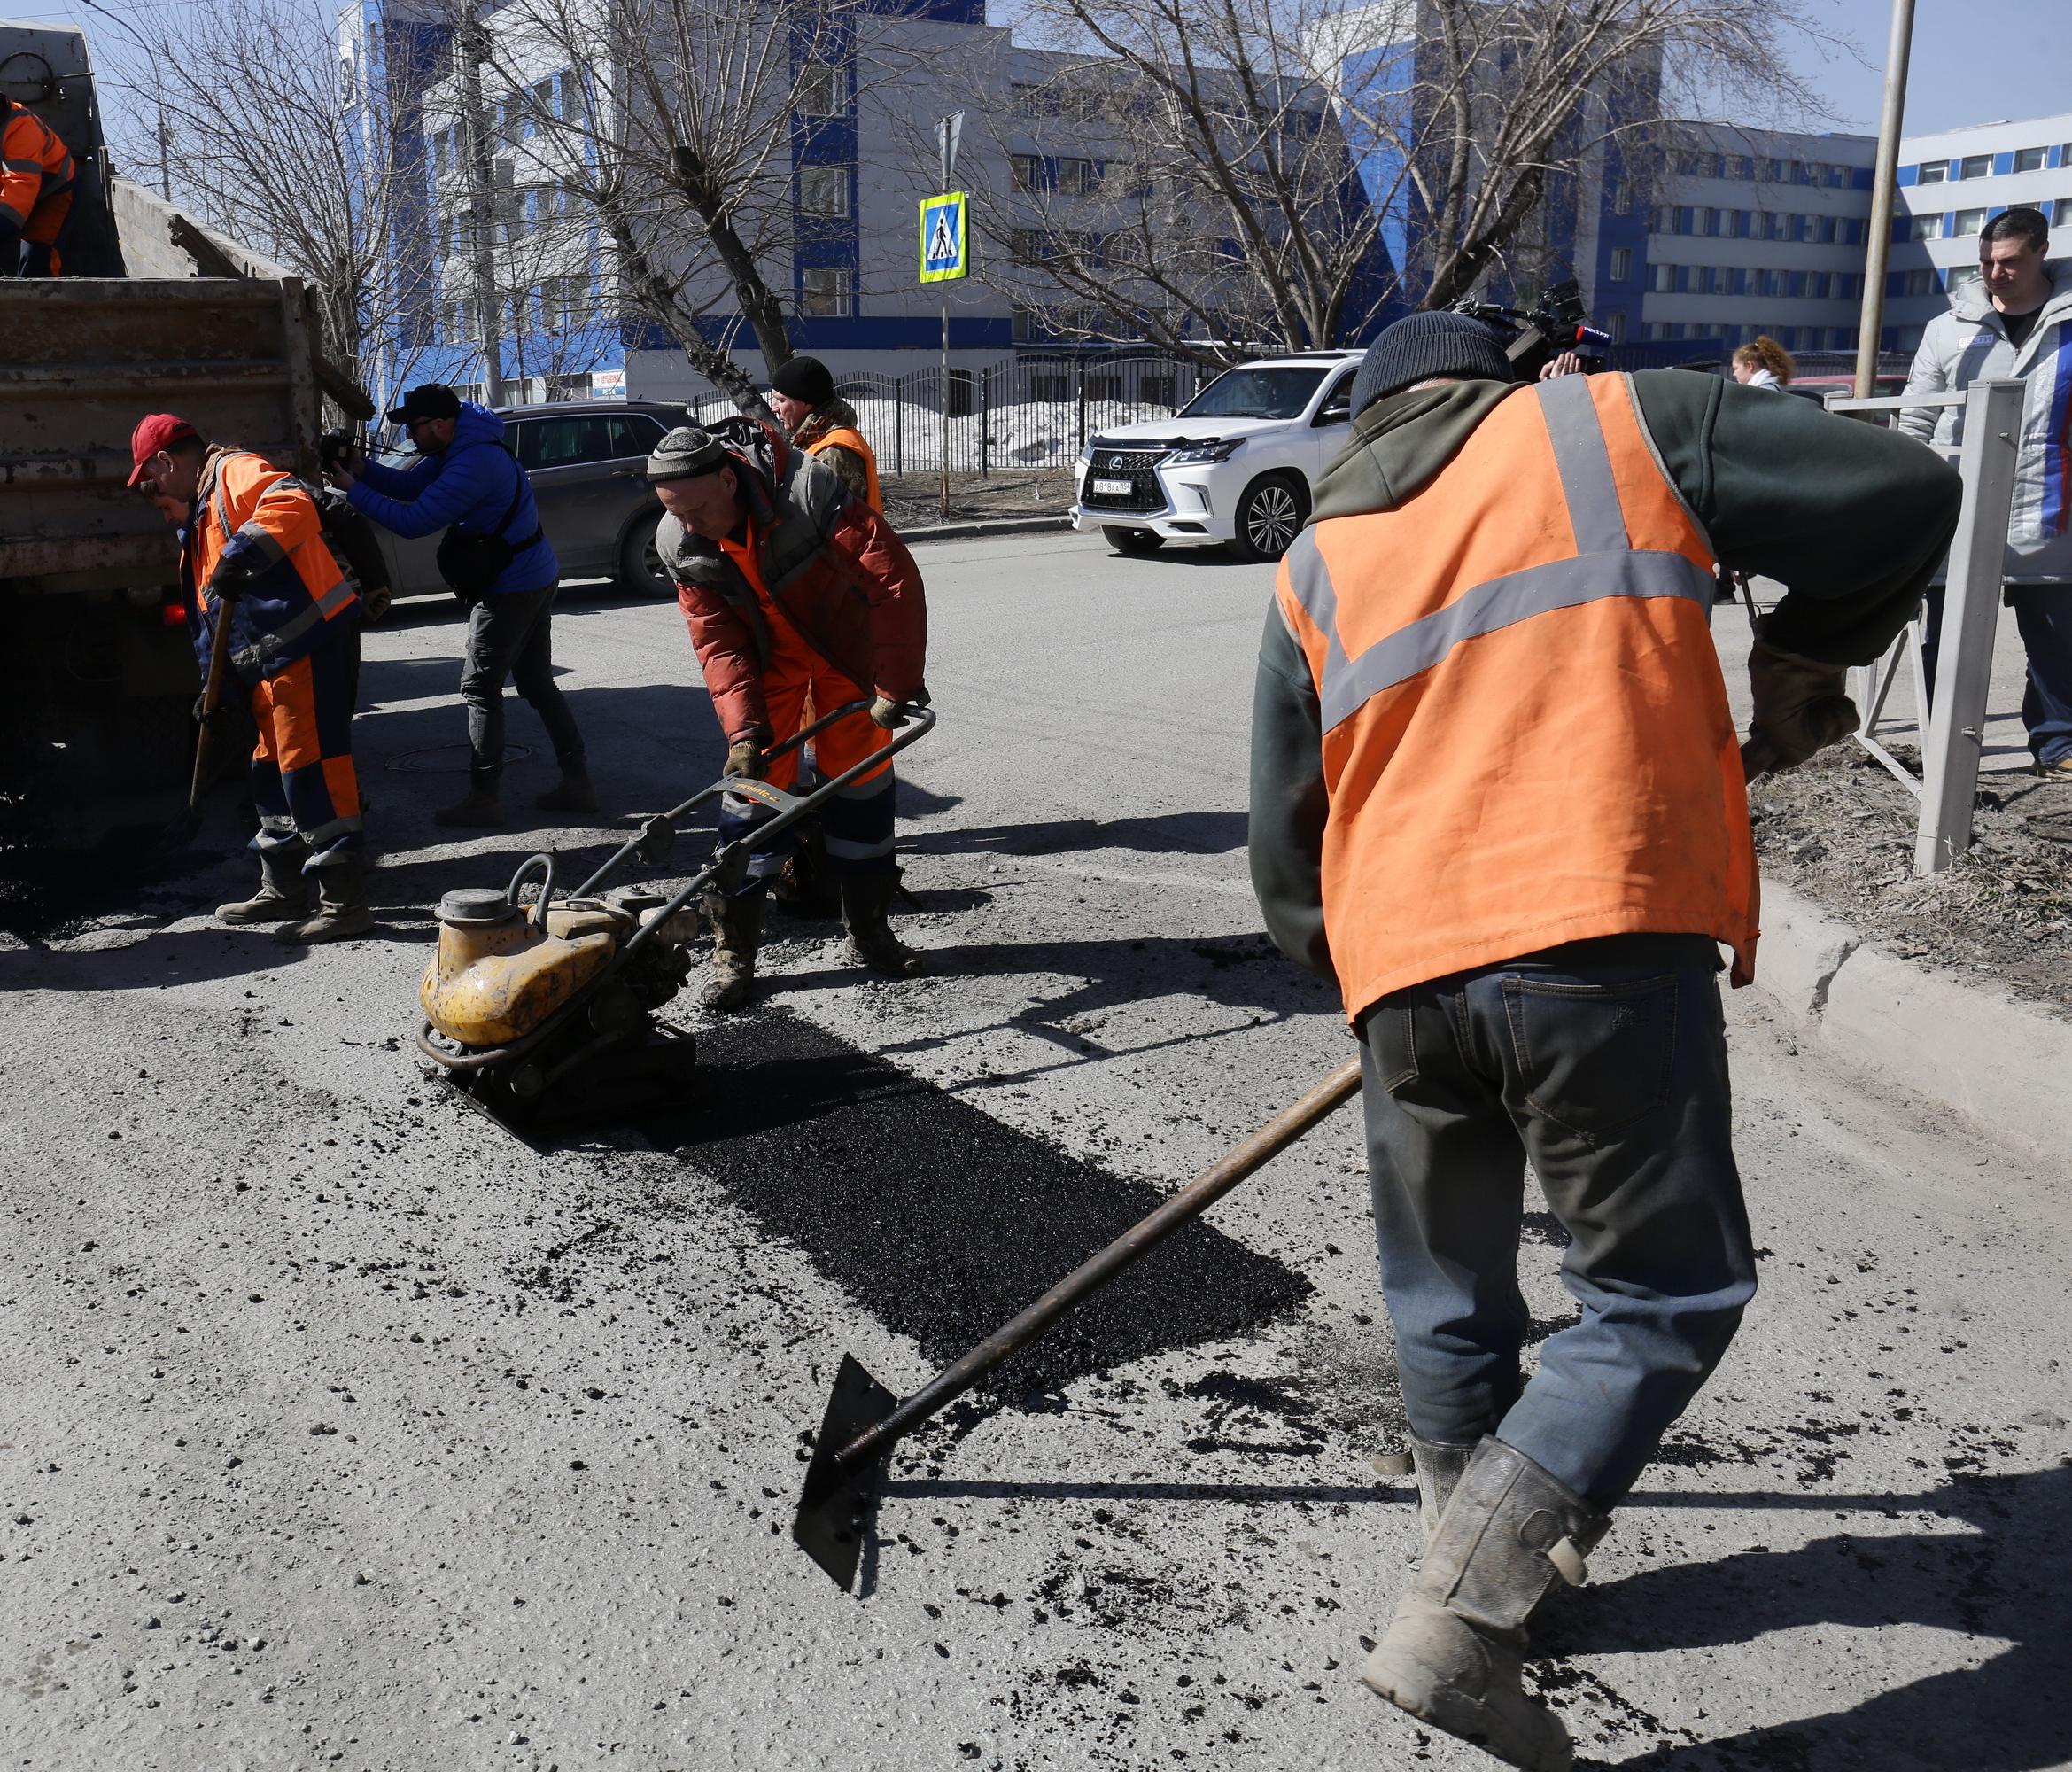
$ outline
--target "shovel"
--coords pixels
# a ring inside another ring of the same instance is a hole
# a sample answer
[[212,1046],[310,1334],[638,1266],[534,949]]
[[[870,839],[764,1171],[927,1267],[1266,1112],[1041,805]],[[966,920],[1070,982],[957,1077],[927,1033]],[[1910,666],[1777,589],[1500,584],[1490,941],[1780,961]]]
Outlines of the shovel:
[[884,1461],[897,1441],[935,1416],[1005,1359],[1042,1335],[1055,1321],[1176,1230],[1189,1223],[1355,1094],[1361,1086],[1360,1061],[1354,1058],[1332,1072],[1261,1128],[911,1396],[899,1400],[845,1352],[817,1440],[793,1524],[794,1541],[845,1590],[852,1589],[861,1552],[865,1521]]

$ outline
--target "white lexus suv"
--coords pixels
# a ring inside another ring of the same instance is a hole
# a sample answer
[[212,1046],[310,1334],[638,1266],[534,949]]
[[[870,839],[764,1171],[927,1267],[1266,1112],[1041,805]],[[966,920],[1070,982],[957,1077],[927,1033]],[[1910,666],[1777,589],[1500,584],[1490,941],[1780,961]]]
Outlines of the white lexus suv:
[[1301,353],[1249,362],[1222,373],[1172,417],[1113,427],[1092,438],[1076,466],[1073,526],[1083,532],[1098,529],[1119,553],[1150,552],[1169,540],[1220,543],[1245,561],[1278,558],[1295,538],[1310,511],[1315,482],[1347,440],[1352,384],[1364,353],[1356,350]]

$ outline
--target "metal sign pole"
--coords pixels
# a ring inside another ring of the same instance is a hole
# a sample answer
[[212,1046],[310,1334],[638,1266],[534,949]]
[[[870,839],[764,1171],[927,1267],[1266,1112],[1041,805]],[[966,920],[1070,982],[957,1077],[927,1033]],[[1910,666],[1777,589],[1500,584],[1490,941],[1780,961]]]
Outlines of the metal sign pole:
[[1894,0],[1868,236],[1854,390],[1855,398],[1866,399],[1874,395],[1884,300],[1884,287],[1895,203],[1898,145],[1903,116],[1915,0]]
[[[949,284],[945,281],[941,287],[941,395],[940,517],[946,521],[950,513],[949,480],[951,382]],[[940,119],[937,128],[941,173],[939,190],[947,192],[953,188],[955,165],[963,113],[959,113]]]

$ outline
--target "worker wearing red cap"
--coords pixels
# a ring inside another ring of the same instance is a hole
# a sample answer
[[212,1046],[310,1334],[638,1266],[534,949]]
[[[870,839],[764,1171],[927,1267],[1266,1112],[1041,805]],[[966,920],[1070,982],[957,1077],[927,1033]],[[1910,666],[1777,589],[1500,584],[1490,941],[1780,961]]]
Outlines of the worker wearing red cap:
[[0,104],[0,276],[56,277],[61,274],[60,241],[72,208],[76,167],[64,140],[40,118],[10,97]]
[[[229,622],[229,664],[247,692],[259,734],[249,778],[261,827],[255,839],[263,882],[254,898],[219,907],[218,919],[233,925],[280,923],[282,940],[310,944],[363,934],[373,926],[364,881],[364,839],[356,774],[351,751],[353,636],[361,618],[357,595],[325,544],[318,506],[308,486],[254,454],[207,444],[192,425],[171,414],[144,418],[133,432],[131,486],[144,489],[171,513],[182,514],[181,578],[190,631],[206,671],[218,620]],[[308,916],[308,887],[315,882],[318,913]]]

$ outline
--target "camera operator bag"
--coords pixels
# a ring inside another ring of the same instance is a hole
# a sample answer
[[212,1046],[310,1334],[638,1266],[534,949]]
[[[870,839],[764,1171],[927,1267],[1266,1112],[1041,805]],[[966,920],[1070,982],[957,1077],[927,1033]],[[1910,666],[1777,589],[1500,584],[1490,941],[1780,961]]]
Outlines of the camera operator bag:
[[441,577],[466,606],[471,607],[520,553],[538,542],[543,532],[537,524],[531,534],[516,543],[507,540],[504,532],[516,515],[526,482],[524,470],[507,446],[499,445],[512,458],[516,478],[511,499],[492,532],[485,533],[449,527],[438,547],[436,559]]

